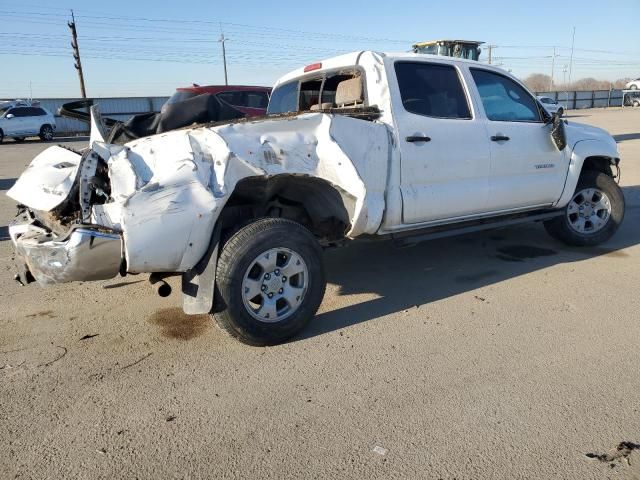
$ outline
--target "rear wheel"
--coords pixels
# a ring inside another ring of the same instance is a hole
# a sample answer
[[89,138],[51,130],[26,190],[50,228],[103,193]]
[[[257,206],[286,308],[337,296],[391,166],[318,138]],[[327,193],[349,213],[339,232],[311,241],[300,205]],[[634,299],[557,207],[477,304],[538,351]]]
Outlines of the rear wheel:
[[46,141],[51,141],[53,138],[53,128],[49,125],[43,125],[40,130],[39,136],[41,140]]
[[0,128],[0,144],[2,144],[4,140],[4,134],[2,130]]
[[232,335],[247,344],[258,346],[278,344],[299,333],[308,323],[315,314],[322,300],[326,285],[322,260],[322,251],[314,236],[299,223],[279,218],[264,218],[251,223],[237,231],[224,245],[217,266],[216,282],[218,289],[216,293],[220,310],[215,313],[214,318],[220,326]]
[[545,228],[550,235],[569,245],[578,246],[590,246],[599,244],[609,239],[616,231],[624,219],[625,202],[623,193],[612,177],[604,173],[595,171],[583,171],[579,180],[574,196],[565,208],[565,214],[544,223]]

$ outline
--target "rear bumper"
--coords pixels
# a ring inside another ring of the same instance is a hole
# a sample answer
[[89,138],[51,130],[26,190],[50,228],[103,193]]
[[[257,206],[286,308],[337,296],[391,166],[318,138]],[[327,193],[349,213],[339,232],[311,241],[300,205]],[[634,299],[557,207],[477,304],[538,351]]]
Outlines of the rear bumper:
[[102,280],[112,278],[120,272],[122,261],[122,239],[120,233],[109,231],[102,227],[83,226],[79,225],[74,227],[63,237],[57,237],[51,232],[34,224],[34,220],[26,213],[17,217],[9,228],[9,233],[14,244],[19,272],[17,276],[27,284],[31,276],[39,283],[43,285],[76,281]]

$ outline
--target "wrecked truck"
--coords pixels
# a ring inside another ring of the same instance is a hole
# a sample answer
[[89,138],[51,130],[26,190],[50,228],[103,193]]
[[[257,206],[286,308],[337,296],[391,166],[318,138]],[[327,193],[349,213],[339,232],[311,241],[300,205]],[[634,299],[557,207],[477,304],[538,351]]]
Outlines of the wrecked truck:
[[552,236],[570,245],[593,245],[609,240],[624,219],[624,197],[617,183],[620,158],[615,141],[607,132],[550,115],[520,81],[501,69],[467,60],[409,53],[390,54],[362,50],[299,68],[276,81],[266,117],[195,125],[140,138],[122,144],[107,142],[104,123],[93,107],[90,147],[80,153],[57,145],[38,155],[7,194],[19,203],[19,214],[9,229],[23,284],[34,280],[43,285],[74,281],[101,280],[120,275],[148,273],[159,293],[168,294],[167,276],[181,275],[182,305],[187,314],[211,313],[219,325],[246,344],[265,345],[280,343],[300,332],[313,317],[323,298],[326,283],[321,251],[358,239],[389,239],[402,246],[431,238],[532,221],[542,222]]

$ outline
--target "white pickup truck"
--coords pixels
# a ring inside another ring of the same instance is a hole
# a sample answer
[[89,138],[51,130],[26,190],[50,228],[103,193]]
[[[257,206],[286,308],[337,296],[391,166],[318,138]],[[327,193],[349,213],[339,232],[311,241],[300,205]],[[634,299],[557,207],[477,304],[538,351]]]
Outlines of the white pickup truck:
[[531,221],[542,221],[551,235],[571,245],[593,245],[610,239],[624,218],[624,197],[616,182],[620,160],[615,141],[606,131],[552,117],[520,81],[498,68],[472,61],[420,54],[386,54],[362,50],[303,67],[282,77],[274,86],[267,117],[192,126],[117,144],[108,139],[98,111],[93,108],[91,146],[81,153],[54,146],[37,156],[8,193],[21,208],[9,231],[16,250],[20,270],[16,277],[24,284],[35,279],[39,284],[106,279],[129,273],[148,273],[159,294],[170,293],[165,276],[182,275],[183,307],[187,313],[212,313],[220,325],[243,342],[255,345],[277,344],[298,333],[314,315],[326,291],[321,249],[364,237],[410,243],[434,237]]

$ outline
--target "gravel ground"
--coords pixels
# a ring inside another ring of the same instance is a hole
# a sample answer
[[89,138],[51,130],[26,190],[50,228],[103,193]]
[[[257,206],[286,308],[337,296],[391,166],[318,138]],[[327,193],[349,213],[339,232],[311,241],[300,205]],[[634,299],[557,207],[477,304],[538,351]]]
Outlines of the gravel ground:
[[[326,253],[328,293],[311,327],[292,342],[272,348],[250,348],[224,336],[207,317],[182,315],[179,296],[156,298],[142,275],[95,283],[23,288],[12,282],[13,267],[6,226],[15,212],[11,199],[0,196],[0,478],[274,478],[454,478],[563,479],[640,478],[640,376],[638,348],[640,341],[640,294],[640,109],[576,111],[569,119],[607,128],[619,141],[627,216],[618,234],[604,246],[585,249],[568,248],[549,238],[539,224],[429,242],[400,251],[387,243],[359,244]],[[35,154],[47,146],[36,141],[19,144],[0,144],[0,189],[6,191]],[[66,145],[80,147],[87,142],[70,140]]]

